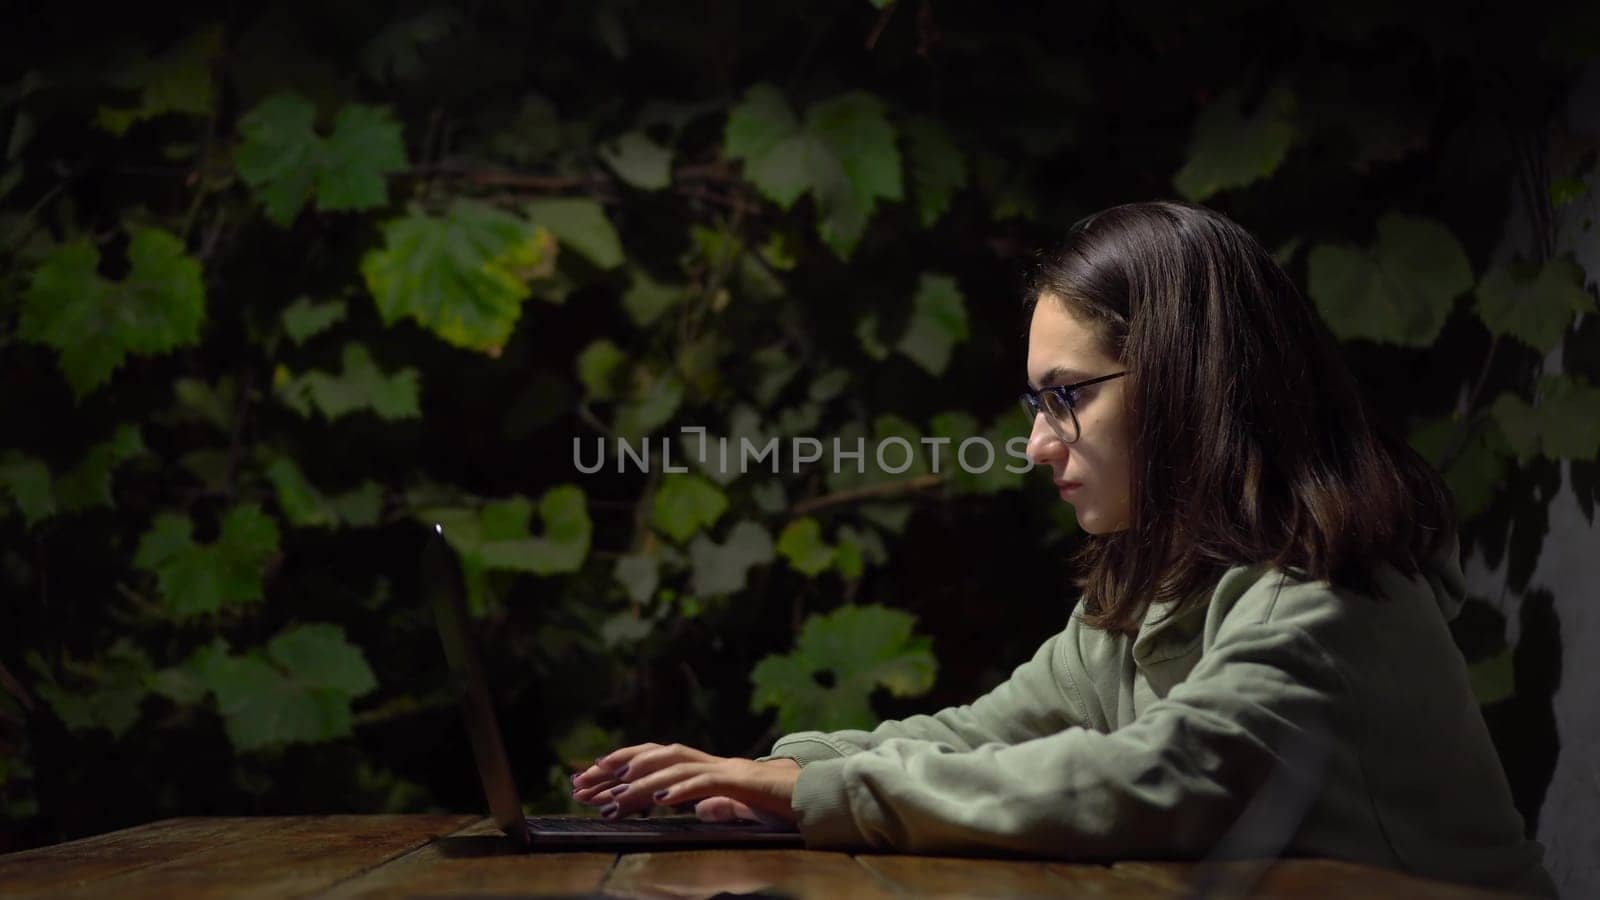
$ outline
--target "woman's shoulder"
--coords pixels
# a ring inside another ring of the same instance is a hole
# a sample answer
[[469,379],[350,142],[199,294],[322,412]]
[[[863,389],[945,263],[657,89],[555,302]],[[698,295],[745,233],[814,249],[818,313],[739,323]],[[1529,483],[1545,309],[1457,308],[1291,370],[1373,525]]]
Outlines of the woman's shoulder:
[[1360,567],[1359,578],[1338,583],[1328,578],[1311,578],[1300,568],[1262,563],[1234,566],[1225,572],[1213,590],[1207,614],[1207,644],[1243,629],[1272,628],[1299,628],[1327,645],[1362,642],[1361,635],[1376,627],[1416,626],[1433,630],[1454,618],[1465,598],[1465,584],[1453,539],[1418,563],[1415,571],[1408,573],[1388,560],[1371,560]]

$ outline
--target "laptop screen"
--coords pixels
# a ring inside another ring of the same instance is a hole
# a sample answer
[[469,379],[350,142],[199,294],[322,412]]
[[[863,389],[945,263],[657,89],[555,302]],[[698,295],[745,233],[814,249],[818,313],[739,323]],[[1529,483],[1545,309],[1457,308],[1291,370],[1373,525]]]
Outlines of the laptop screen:
[[503,831],[527,844],[529,840],[523,811],[490,697],[487,680],[469,631],[469,619],[463,594],[464,580],[455,552],[446,542],[441,524],[434,524],[423,554],[423,588],[430,600],[474,753],[477,766],[492,815]]

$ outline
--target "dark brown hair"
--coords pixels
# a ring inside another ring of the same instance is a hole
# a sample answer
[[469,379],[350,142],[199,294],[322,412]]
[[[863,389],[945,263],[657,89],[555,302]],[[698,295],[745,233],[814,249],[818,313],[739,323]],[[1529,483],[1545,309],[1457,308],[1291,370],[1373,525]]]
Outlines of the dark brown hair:
[[1133,633],[1147,604],[1202,599],[1229,566],[1268,562],[1293,575],[1375,595],[1373,566],[1383,560],[1410,576],[1448,541],[1457,525],[1450,495],[1438,473],[1403,441],[1378,430],[1332,335],[1287,275],[1251,234],[1216,211],[1181,202],[1148,202],[1115,206],[1074,224],[1060,250],[1037,265],[1026,290],[1026,314],[1046,295],[1092,328],[1103,350],[1129,372],[1125,385],[1130,440],[1131,520],[1128,530],[1088,537],[1078,555],[1081,618],[1090,627]]

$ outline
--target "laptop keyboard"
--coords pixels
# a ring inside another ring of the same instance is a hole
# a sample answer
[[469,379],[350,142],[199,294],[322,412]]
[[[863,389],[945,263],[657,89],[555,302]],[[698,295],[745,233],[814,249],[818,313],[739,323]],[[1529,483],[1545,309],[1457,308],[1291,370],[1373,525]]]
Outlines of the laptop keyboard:
[[769,830],[760,823],[744,821],[736,822],[705,822],[694,816],[663,816],[643,818],[616,819],[573,817],[545,817],[531,816],[525,818],[529,830],[548,832],[658,833],[665,832]]

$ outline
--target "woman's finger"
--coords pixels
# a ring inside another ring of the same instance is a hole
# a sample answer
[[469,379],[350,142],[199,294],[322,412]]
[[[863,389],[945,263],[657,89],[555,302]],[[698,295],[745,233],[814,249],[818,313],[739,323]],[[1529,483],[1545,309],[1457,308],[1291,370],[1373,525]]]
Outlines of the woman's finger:
[[[688,801],[696,798],[692,796],[674,797],[673,801],[657,795],[672,790],[686,780],[717,764],[701,762],[677,762],[649,772],[640,778],[620,784],[608,791],[601,792],[599,796],[607,802],[600,812],[609,817],[621,817],[654,805]],[[640,758],[636,764],[640,770],[650,770],[653,762]]]
[[728,821],[737,818],[736,801],[724,796],[717,796],[704,799],[695,804],[694,810],[697,817],[703,821],[715,822]]
[[666,789],[656,798],[656,802],[671,803],[721,796],[743,803],[756,820],[774,824],[790,825],[795,821],[788,792],[775,789],[759,769],[759,765],[746,760],[736,758],[709,765],[697,766],[682,773],[683,777],[674,778]]
[[704,821],[730,821],[734,820],[763,821],[762,815],[745,803],[726,796],[715,796],[700,801],[695,806],[695,814]]
[[600,798],[608,798],[608,792],[619,784],[615,779],[608,779],[584,788],[575,788],[572,794],[573,799],[579,802],[592,805],[598,802],[602,802]]
[[617,749],[597,758],[592,766],[572,778],[575,787],[591,787],[601,781],[610,779],[624,780],[631,761],[641,754],[660,748],[662,745],[655,743],[643,743]]

